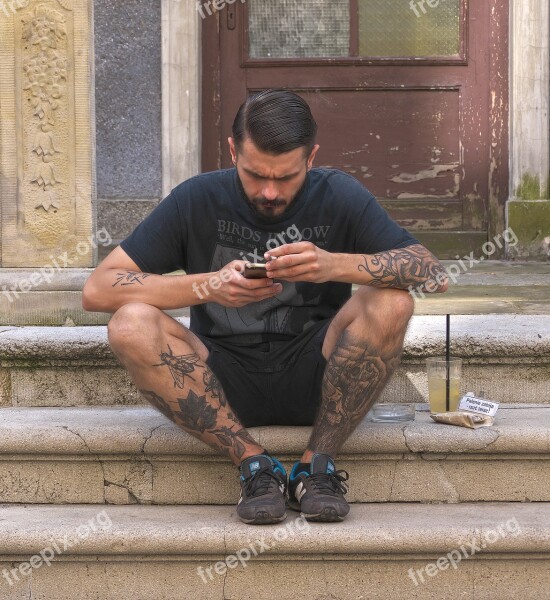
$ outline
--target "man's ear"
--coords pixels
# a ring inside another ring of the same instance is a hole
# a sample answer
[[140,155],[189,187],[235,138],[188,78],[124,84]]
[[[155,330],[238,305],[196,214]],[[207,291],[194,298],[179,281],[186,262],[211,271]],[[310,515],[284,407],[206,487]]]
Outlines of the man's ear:
[[234,139],[231,137],[229,137],[228,140],[229,147],[233,164],[236,165],[237,159],[237,154],[235,146]]
[[312,168],[315,157],[317,153],[320,148],[320,145],[316,144],[313,148],[311,153],[308,158],[307,163],[307,167],[309,171]]

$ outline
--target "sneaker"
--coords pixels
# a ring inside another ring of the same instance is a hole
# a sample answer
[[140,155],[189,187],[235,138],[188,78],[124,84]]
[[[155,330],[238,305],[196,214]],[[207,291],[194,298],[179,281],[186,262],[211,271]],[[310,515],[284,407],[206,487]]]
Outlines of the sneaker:
[[286,518],[286,510],[285,501],[287,489],[287,475],[283,465],[276,459],[262,454],[249,457],[240,464],[240,471],[241,495],[237,507],[237,513],[242,522],[249,524],[267,524],[280,522]]
[[315,453],[312,458],[309,473],[302,469],[298,472],[299,461],[294,465],[290,474],[289,483],[289,507],[300,512],[309,521],[334,522],[343,520],[350,510],[349,505],[343,496],[348,491],[347,487],[343,482],[348,480],[349,474],[343,470],[336,471],[332,458],[328,454]]

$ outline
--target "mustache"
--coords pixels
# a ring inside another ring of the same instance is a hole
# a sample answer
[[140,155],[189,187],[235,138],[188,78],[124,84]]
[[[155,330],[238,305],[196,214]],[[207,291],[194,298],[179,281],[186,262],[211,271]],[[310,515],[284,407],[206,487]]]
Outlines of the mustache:
[[287,203],[283,200],[278,198],[273,200],[268,200],[262,197],[252,198],[252,202],[256,204],[265,205],[267,204],[273,206],[281,206],[286,204]]

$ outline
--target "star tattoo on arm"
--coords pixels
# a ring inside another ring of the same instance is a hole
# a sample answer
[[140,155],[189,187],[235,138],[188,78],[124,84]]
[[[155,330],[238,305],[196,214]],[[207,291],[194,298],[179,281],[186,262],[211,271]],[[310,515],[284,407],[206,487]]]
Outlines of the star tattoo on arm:
[[150,276],[152,274],[140,272],[129,271],[124,273],[117,273],[115,277],[117,281],[111,286],[114,287],[120,283],[121,286],[134,285],[136,284],[143,285],[143,280]]

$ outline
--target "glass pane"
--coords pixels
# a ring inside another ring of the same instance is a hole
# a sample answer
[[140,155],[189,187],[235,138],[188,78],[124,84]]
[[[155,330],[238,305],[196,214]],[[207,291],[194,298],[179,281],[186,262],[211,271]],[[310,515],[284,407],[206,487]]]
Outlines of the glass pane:
[[349,0],[317,0],[313,3],[308,1],[301,2],[296,0],[248,0],[249,24],[249,54],[251,58],[335,57],[347,57],[349,53],[350,22],[349,7]]
[[378,57],[409,57],[454,56],[460,53],[460,0],[359,0],[359,52],[361,56]]

